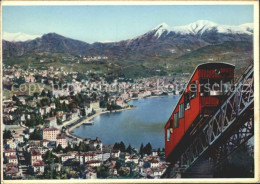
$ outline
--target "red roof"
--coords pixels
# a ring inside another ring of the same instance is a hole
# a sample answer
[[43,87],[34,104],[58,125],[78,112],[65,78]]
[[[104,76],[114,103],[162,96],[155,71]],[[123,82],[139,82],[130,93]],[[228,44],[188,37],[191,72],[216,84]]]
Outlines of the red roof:
[[159,161],[157,160],[152,160],[149,162],[154,163],[159,163]]
[[6,166],[6,168],[11,167],[16,167],[17,165],[13,163],[7,163]]
[[130,158],[131,159],[137,159],[139,158],[135,155],[131,155]]
[[41,155],[40,151],[38,150],[32,150],[30,151],[31,155],[32,156],[36,156]]
[[59,134],[57,135],[57,139],[65,139],[66,138],[66,134],[64,133]]
[[12,155],[6,158],[10,159],[17,159],[16,155]]
[[38,166],[44,166],[44,162],[42,161],[38,161],[34,163],[33,162],[33,166],[37,167]]
[[17,171],[19,171],[17,166],[15,167],[10,167],[6,168],[6,169],[5,173],[8,174],[15,174],[19,172]]
[[45,120],[49,121],[56,120],[56,117],[50,117]]
[[41,130],[46,131],[57,131],[59,129],[55,128],[44,128]]
[[100,161],[98,160],[92,160],[90,161],[85,162],[88,164],[96,163],[100,163]]
[[49,140],[43,139],[42,142],[49,142]]
[[85,156],[96,156],[96,153],[94,152],[89,152],[85,153]]
[[5,152],[6,153],[16,152],[16,150],[12,149],[6,149]]

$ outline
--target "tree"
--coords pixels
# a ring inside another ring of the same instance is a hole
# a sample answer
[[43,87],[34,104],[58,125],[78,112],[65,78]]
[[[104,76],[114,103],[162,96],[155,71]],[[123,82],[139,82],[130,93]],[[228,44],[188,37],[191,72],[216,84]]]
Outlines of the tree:
[[16,102],[19,101],[19,97],[18,99],[14,94],[12,97],[12,100]]
[[11,139],[12,138],[12,134],[10,130],[6,131],[7,130],[4,130],[3,139]]
[[58,163],[59,163],[59,158],[52,153],[53,152],[49,150],[43,155],[43,159],[45,163],[49,164],[53,163],[52,162],[53,159],[53,162]]
[[143,148],[144,150],[143,146],[143,142],[140,147],[139,154],[140,154],[142,159],[144,152]]
[[126,150],[126,153],[127,151],[130,155],[132,152],[132,148],[130,144],[129,145]]
[[62,151],[65,153],[70,152],[68,151],[72,151],[72,149],[70,145],[69,145]]
[[[56,108],[57,111],[61,110],[61,105],[59,99],[55,98],[54,97],[54,101]],[[64,101],[64,103],[65,103],[65,102]]]
[[254,177],[254,150],[251,144],[249,143],[242,145],[234,152],[224,159],[222,163],[218,169],[214,171],[214,177],[223,178],[249,178]]
[[130,174],[130,170],[129,169],[125,167],[121,167],[119,171],[119,175],[122,176],[128,176]]
[[42,136],[41,135],[41,131],[38,129],[34,129],[34,130],[30,135],[29,139],[32,140],[41,140]]
[[89,145],[85,144],[87,143],[81,142],[80,142],[79,146],[78,151],[85,152],[89,151],[90,149]]
[[101,166],[97,168],[97,177],[100,178],[107,178],[109,175],[109,168],[103,165],[101,165]]
[[43,97],[47,95],[46,94],[45,90],[42,90],[41,94],[39,95]]
[[63,101],[62,107],[62,111],[67,112],[69,111],[68,105],[64,102]]
[[58,125],[62,125],[62,123],[61,119],[57,117],[56,120],[57,118],[57,123]]
[[122,165],[119,161],[117,161],[115,167],[118,171]]
[[151,155],[152,151],[152,147],[150,143],[148,143],[144,148],[144,154]]
[[55,113],[52,107],[49,115],[51,117],[52,117],[56,114]]
[[52,95],[52,91],[48,90],[47,96],[48,98],[52,98],[53,94]]
[[123,141],[121,141],[119,147],[120,147],[120,151],[123,152],[124,152],[126,148],[125,149],[125,145]]
[[43,118],[39,115],[36,115],[35,117],[36,125],[43,124],[44,122]]
[[94,92],[93,93],[92,92],[90,96],[93,101],[96,101],[97,99],[97,94],[98,93]]
[[62,149],[62,146],[60,144],[56,147],[55,152],[59,153]]
[[82,116],[86,116],[86,112],[84,107],[82,110]]
[[125,152],[125,145],[122,141],[119,143],[116,142],[114,145],[113,149],[116,149],[122,151],[120,152]]
[[113,147],[113,149],[120,149],[119,144],[116,142]]

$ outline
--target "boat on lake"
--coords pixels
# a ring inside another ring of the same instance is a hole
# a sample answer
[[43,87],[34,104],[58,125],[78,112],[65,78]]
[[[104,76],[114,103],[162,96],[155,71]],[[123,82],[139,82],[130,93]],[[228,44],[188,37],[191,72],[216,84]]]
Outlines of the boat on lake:
[[87,121],[82,124],[86,125],[93,125],[94,123],[94,121]]

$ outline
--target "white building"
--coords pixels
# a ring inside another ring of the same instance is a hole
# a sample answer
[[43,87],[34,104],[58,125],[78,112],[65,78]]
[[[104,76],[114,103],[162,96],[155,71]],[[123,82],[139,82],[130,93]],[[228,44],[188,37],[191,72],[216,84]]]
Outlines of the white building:
[[62,148],[66,148],[68,145],[66,138],[66,134],[64,133],[60,134],[58,134],[56,140],[56,145],[58,146],[60,144]]

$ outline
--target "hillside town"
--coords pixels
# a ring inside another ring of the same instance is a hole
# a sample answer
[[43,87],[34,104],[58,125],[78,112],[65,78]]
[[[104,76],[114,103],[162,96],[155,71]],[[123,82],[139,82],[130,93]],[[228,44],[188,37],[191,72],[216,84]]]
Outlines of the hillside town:
[[[91,179],[100,178],[159,178],[168,166],[164,159],[164,149],[152,149],[152,144],[141,145],[139,149],[126,145],[120,140],[113,145],[103,145],[101,140],[97,137],[84,139],[71,135],[70,130],[79,123],[88,120],[101,113],[105,113],[133,108],[127,102],[133,99],[147,98],[147,97],[167,95],[177,95],[181,92],[181,85],[185,85],[185,77],[144,78],[140,79],[128,79],[120,78],[111,80],[100,74],[90,71],[83,73],[65,71],[62,67],[58,68],[51,67],[39,69],[31,68],[24,69],[15,65],[11,67],[3,65],[3,84],[4,88],[3,103],[3,121],[4,125],[3,140],[4,148],[3,152],[4,164],[4,174],[5,179],[29,179],[42,178],[63,179],[72,178],[76,179],[81,178]],[[176,86],[180,86],[180,89],[175,89]]]

